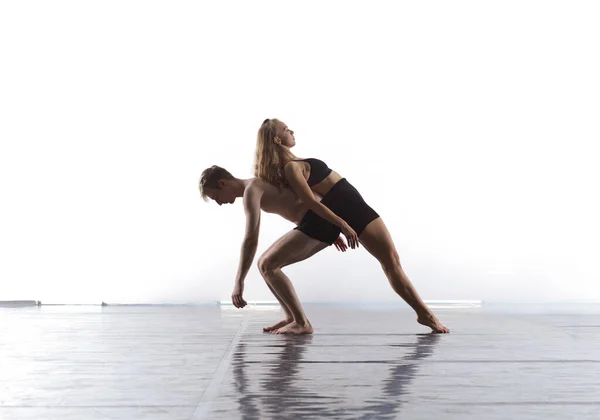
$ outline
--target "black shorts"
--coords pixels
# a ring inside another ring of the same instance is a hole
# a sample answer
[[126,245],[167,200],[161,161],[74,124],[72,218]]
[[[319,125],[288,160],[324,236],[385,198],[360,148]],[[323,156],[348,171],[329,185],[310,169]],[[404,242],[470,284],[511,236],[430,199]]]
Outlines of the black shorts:
[[[364,200],[358,191],[344,178],[343,178],[334,185],[326,195],[322,198],[321,203],[327,207],[334,213],[347,222],[350,226],[359,236],[367,225],[372,221],[380,217]],[[309,209],[295,229],[304,233],[310,237],[331,245],[339,236],[341,232],[340,228],[327,221]]]

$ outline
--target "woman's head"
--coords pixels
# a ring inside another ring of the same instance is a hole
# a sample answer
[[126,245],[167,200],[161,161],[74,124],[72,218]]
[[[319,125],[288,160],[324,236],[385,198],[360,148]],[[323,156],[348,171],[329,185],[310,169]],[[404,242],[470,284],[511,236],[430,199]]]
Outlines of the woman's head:
[[258,131],[255,158],[255,164],[254,175],[263,179],[277,186],[287,186],[288,184],[283,173],[283,166],[289,161],[295,158],[290,148],[295,146],[294,132],[288,128],[286,124],[279,120],[275,119],[265,119]]
[[263,142],[272,146],[274,151],[282,147],[289,149],[295,146],[295,141],[294,132],[283,122],[277,119],[265,119],[258,132],[259,139],[258,140]]

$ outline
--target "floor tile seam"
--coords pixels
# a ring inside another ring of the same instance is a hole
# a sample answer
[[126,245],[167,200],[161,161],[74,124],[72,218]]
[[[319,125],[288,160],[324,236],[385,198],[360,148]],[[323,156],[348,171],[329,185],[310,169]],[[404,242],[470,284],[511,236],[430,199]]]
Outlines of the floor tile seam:
[[232,365],[232,356],[244,333],[255,311],[251,311],[249,316],[243,318],[242,322],[223,355],[219,364],[211,380],[207,386],[190,419],[195,420],[206,418],[206,416],[209,412],[213,401],[222,383],[226,373]]

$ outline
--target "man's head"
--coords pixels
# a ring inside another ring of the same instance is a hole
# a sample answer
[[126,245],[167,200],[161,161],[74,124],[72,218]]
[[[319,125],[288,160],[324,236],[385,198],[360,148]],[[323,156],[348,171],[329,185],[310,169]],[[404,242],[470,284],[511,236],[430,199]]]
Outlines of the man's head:
[[216,165],[213,165],[202,172],[199,182],[199,188],[202,198],[206,201],[210,198],[220,205],[224,203],[232,204],[237,196],[234,191],[235,183],[235,178],[225,169]]

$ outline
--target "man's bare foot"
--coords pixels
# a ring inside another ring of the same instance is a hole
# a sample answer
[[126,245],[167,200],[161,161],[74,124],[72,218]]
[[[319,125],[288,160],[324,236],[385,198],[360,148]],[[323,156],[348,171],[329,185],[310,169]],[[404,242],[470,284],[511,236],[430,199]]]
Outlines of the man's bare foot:
[[425,314],[417,316],[418,323],[431,328],[434,333],[450,333],[449,329],[440,323],[438,319],[432,314]]
[[295,321],[287,325],[272,332],[272,334],[312,334],[314,331],[313,327],[308,323],[304,325],[300,325]]
[[277,323],[272,326],[263,328],[263,332],[270,332],[274,330],[276,330],[289,324],[293,322],[293,318],[289,318],[281,321]]

